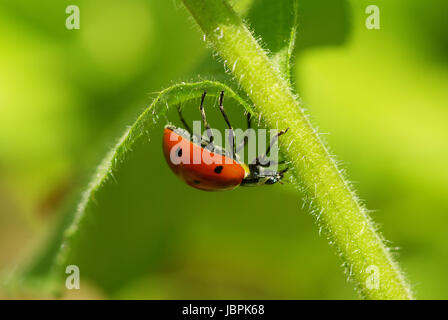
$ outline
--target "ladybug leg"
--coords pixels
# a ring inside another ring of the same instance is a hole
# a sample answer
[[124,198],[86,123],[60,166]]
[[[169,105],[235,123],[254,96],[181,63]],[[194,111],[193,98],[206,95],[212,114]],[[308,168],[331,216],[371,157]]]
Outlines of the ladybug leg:
[[262,159],[268,154],[269,154],[271,148],[281,135],[285,134],[289,129],[288,127],[286,130],[283,130],[276,134],[271,140],[270,144],[267,149],[265,153],[261,155],[258,156],[255,160],[255,164],[261,165],[260,159]]
[[209,125],[206,119],[206,115],[204,109],[204,105],[203,107],[205,97],[206,95],[206,91],[204,91],[201,98],[200,109],[202,120],[203,123],[206,129],[208,138],[209,138],[209,143],[212,144],[214,139],[214,137],[211,130]]
[[225,121],[229,128],[229,141],[231,145],[231,148],[233,152],[233,158],[235,158],[236,152],[236,148],[234,132],[227,115],[224,109],[223,105],[224,91],[221,91],[219,99],[219,108],[223,116]]
[[[238,153],[241,149],[245,147],[245,146],[248,142],[249,138],[247,131],[246,132],[244,135],[242,140],[236,148],[236,151],[234,152]],[[252,128],[251,123],[251,117],[252,117],[251,113],[248,112],[247,115],[247,128],[248,130]]]
[[237,153],[243,148],[244,148],[247,143],[249,139],[248,135],[246,133],[243,137],[242,141],[239,144],[236,148],[235,153]]
[[179,117],[182,123],[186,129],[187,131],[191,133],[192,132],[190,128],[187,123],[183,117],[180,103],[177,107]]

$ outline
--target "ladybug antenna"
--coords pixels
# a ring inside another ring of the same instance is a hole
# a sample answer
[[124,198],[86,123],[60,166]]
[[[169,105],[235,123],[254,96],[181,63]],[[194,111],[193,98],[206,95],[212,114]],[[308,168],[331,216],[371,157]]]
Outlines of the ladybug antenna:
[[286,168],[278,172],[279,179],[278,182],[283,185],[284,183],[282,179],[284,178],[284,174],[289,170],[289,167],[286,167]]
[[187,131],[191,133],[191,130],[187,123],[183,117],[181,108],[181,104],[180,103],[177,107],[178,112],[180,120],[181,120],[182,124],[183,124]]
[[252,126],[251,123],[251,118],[252,116],[250,112],[247,112],[247,116],[246,114],[247,120],[247,130],[246,130],[242,139],[236,148],[235,152],[238,153],[241,149],[245,147],[249,140],[249,135],[250,133],[249,128],[250,130]]
[[247,112],[247,127],[249,130],[252,126],[251,122],[252,114],[249,112]]
[[225,121],[229,128],[229,140],[233,154],[232,153],[234,159],[235,158],[236,152],[236,146],[234,132],[227,115],[224,109],[223,105],[224,91],[221,91],[219,99],[219,108],[222,114]]

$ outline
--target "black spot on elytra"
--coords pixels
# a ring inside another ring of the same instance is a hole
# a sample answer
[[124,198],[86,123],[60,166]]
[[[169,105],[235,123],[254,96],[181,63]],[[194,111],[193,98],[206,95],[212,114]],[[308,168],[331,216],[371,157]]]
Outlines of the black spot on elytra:
[[182,149],[179,147],[176,152],[178,157],[181,157],[182,155]]
[[196,184],[200,184],[200,182],[201,181],[197,180],[192,181]]
[[223,170],[223,166],[216,166],[214,170],[215,173],[220,174],[222,171]]

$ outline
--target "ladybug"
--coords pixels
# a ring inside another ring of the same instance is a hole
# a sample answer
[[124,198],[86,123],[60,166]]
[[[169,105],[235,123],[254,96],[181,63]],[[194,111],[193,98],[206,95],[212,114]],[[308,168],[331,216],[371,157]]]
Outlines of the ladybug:
[[[221,91],[219,99],[219,108],[229,129],[229,137],[234,153],[230,153],[224,149],[213,144],[214,139],[204,111],[204,101],[206,94],[205,90],[201,98],[200,109],[202,120],[208,137],[200,137],[193,135],[182,115],[180,106],[178,106],[179,117],[186,130],[169,124],[164,127],[163,142],[163,150],[166,161],[173,172],[181,179],[189,185],[200,190],[211,191],[217,191],[232,190],[239,186],[247,186],[270,185],[280,182],[288,168],[278,171],[268,170],[272,163],[262,163],[261,159],[268,153],[278,137],[286,133],[288,129],[280,131],[272,140],[264,155],[258,156],[250,165],[240,162],[237,152],[243,148],[247,142],[247,135],[236,148],[233,129],[225,112],[223,106],[224,91]],[[248,128],[251,127],[250,113],[247,115]],[[213,159],[213,161],[206,161],[206,159]],[[195,162],[195,158],[200,160]],[[280,164],[285,162],[277,162]]]

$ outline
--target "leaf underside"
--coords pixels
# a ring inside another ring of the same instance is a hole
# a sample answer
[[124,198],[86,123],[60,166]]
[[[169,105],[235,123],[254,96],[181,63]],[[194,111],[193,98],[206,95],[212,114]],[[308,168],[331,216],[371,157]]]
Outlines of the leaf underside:
[[[124,253],[130,250],[126,247],[120,248],[120,235],[123,231],[119,221],[115,226],[109,222],[113,218],[104,211],[114,212],[113,208],[108,208],[107,199],[103,201],[104,190],[112,188],[116,185],[120,170],[127,161],[132,161],[134,151],[138,150],[140,146],[147,143],[145,137],[150,139],[154,129],[164,121],[164,117],[169,108],[198,98],[207,90],[207,96],[218,97],[223,89],[226,94],[226,99],[233,99],[247,112],[253,113],[252,107],[228,86],[217,81],[203,81],[194,83],[183,83],[174,85],[161,91],[146,110],[140,115],[136,121],[123,135],[98,167],[74,214],[69,212],[65,222],[60,225],[48,247],[24,273],[22,277],[32,282],[36,279],[44,277],[57,278],[64,276],[65,266],[72,264],[82,265],[83,274],[98,281],[103,288],[110,289],[127,280],[122,275],[120,281],[115,281],[113,286],[109,279],[101,279],[105,267],[101,263],[107,263],[107,257],[97,252],[104,252],[111,248],[111,252],[123,250]],[[171,233],[159,234],[157,240],[152,236],[145,236],[152,229],[142,218],[138,224],[129,227],[133,234],[140,234],[141,238],[132,239],[132,234],[127,235],[126,245],[144,244],[140,253],[137,249],[128,260],[130,267],[129,274],[137,274],[134,269],[142,262],[135,257],[144,256],[144,252],[156,252],[164,247],[160,244],[161,238]],[[163,225],[167,221],[157,222],[157,216],[148,220],[158,226]],[[123,208],[123,217],[114,217],[118,219],[130,219],[129,213]],[[137,215],[134,219],[139,219],[138,214],[145,214],[145,208],[135,210]],[[105,231],[96,229],[100,223],[111,229]],[[92,241],[96,243],[97,250],[85,249],[91,246]],[[103,238],[98,240],[97,233],[104,232]],[[127,195],[116,195],[123,200]],[[133,198],[136,194],[127,196]]]

